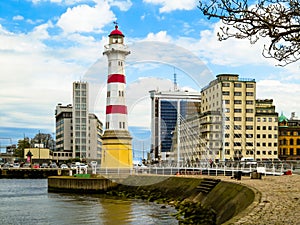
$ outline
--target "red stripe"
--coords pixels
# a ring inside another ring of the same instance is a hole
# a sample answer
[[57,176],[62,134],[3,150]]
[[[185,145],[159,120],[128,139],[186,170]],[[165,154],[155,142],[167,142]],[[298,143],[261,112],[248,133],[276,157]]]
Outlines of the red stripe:
[[123,105],[109,105],[107,106],[106,107],[106,114],[111,114],[116,113],[123,114],[127,114],[127,106]]
[[108,76],[108,80],[107,83],[116,83],[114,82],[119,83],[126,83],[125,79],[125,75],[121,74],[111,74]]

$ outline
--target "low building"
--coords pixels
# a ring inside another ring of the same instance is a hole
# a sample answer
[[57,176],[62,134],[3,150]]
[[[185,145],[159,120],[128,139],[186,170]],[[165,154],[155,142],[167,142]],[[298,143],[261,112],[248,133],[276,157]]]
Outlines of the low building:
[[283,113],[279,116],[278,120],[279,132],[278,140],[279,144],[278,148],[279,152],[279,158],[282,160],[300,160],[300,120],[296,117],[294,112],[293,112],[290,119],[283,115]]
[[51,160],[52,162],[53,158],[53,151],[48,148],[42,148],[39,147],[35,148],[25,148],[24,151],[24,159],[27,159],[27,155],[31,153],[31,162],[34,163],[40,163],[47,162],[47,163]]

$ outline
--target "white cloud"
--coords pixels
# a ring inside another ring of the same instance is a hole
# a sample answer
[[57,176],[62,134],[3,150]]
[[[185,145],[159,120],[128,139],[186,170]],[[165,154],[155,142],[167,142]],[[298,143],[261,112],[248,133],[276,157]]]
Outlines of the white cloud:
[[24,17],[20,15],[16,15],[18,16],[14,16],[13,19],[14,20],[24,20]]
[[288,119],[291,113],[292,112],[296,112],[296,114],[300,115],[299,95],[296,91],[300,89],[300,84],[294,83],[284,83],[278,80],[262,80],[257,82],[257,99],[272,99],[274,100],[274,104],[276,108],[276,113],[277,111],[280,115],[282,111],[286,117],[287,115]]
[[156,41],[165,42],[169,42],[171,41],[171,37],[167,35],[167,32],[165,31],[161,31],[155,34],[151,32],[152,33],[149,33],[145,39],[147,41]]
[[163,6],[159,9],[160,13],[167,13],[176,10],[190,10],[195,9],[198,3],[198,0],[184,0],[186,1],[178,0],[143,0],[143,2],[152,4],[156,5],[160,5]]
[[128,11],[132,5],[132,4],[131,0],[108,0],[108,2],[110,6],[114,6],[118,7],[121,11]]
[[117,19],[111,10],[109,4],[105,1],[99,1],[98,4],[92,7],[88,5],[79,5],[72,8],[68,8],[66,12],[62,14],[57,23],[57,24],[63,31],[67,33],[84,32],[93,32],[97,33],[102,32],[103,27],[113,21]]

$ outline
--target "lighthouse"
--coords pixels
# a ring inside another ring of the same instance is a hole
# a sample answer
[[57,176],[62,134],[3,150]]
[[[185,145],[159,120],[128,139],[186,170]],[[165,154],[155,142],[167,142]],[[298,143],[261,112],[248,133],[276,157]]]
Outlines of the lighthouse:
[[117,22],[115,28],[109,35],[109,43],[105,45],[103,55],[106,55],[108,60],[107,92],[106,101],[106,116],[105,131],[102,140],[102,149],[101,168],[132,168],[132,146],[131,142],[132,138],[128,130],[128,119],[126,101],[126,86],[125,63],[125,57],[131,53],[128,48],[124,43],[124,35],[118,28]]

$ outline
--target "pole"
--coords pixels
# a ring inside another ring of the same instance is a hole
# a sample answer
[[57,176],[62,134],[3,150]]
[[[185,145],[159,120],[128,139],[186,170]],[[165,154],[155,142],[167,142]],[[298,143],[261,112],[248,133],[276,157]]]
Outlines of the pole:
[[180,100],[177,100],[177,167],[179,167],[180,163]]

